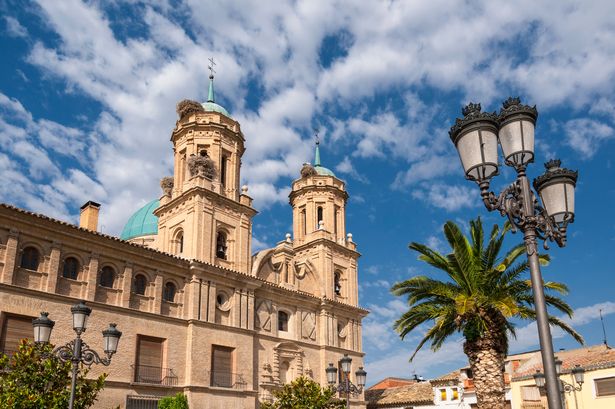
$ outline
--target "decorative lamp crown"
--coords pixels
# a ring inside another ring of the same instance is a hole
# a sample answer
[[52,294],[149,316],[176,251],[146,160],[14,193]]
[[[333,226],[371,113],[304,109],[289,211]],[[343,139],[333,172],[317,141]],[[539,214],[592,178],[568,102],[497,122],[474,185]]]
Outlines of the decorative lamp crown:
[[481,111],[481,104],[479,103],[474,103],[470,102],[469,104],[462,108],[462,114],[466,117],[472,115],[478,115]]

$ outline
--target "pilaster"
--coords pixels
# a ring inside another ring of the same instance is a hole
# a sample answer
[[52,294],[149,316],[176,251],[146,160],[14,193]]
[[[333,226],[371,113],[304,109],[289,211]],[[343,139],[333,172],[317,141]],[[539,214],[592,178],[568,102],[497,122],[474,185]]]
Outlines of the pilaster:
[[9,284],[13,284],[13,277],[17,262],[18,250],[18,239],[19,233],[16,229],[11,229],[8,237],[6,245],[4,265],[2,277],[2,283]]
[[131,295],[133,274],[133,268],[131,263],[126,263],[124,269],[122,276],[121,287],[122,290],[121,295],[121,300],[120,305],[125,308],[129,308]]
[[207,321],[213,323],[215,322],[216,302],[216,283],[214,282],[209,282],[209,291],[208,310],[208,314]]
[[163,276],[160,271],[157,270],[155,274],[154,284],[153,305],[153,312],[157,314],[161,314],[162,303],[163,287]]
[[99,257],[98,253],[91,253],[89,263],[87,281],[87,285],[85,289],[86,293],[83,299],[90,301],[94,301],[96,292],[97,279],[98,275]]
[[47,280],[46,291],[51,293],[55,293],[56,291],[58,277],[60,273],[60,266],[61,246],[58,242],[53,242],[51,246],[51,251],[49,260],[49,264]]

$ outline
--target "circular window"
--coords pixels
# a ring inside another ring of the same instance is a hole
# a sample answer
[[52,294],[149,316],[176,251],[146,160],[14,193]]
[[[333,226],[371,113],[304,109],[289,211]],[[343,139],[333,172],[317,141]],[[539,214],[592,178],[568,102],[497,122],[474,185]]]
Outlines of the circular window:
[[225,292],[223,291],[219,291],[216,296],[216,307],[221,310],[226,311],[230,310],[230,299],[229,295]]

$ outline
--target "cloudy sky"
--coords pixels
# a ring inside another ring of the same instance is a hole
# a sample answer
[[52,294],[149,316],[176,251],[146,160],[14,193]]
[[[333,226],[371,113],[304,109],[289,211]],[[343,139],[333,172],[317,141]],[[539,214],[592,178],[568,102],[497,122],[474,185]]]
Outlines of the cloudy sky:
[[[611,343],[615,343],[615,217],[615,175],[613,159],[615,152],[615,2],[609,1],[386,1],[81,1],[72,0],[31,2],[4,0],[0,2],[0,184],[0,201],[76,223],[79,205],[91,199],[102,203],[101,228],[105,233],[118,235],[130,214],[160,194],[159,179],[172,171],[171,131],[176,119],[175,104],[183,98],[206,100],[207,58],[215,57],[217,100],[241,123],[247,142],[242,178],[261,213],[255,218],[255,250],[278,242],[291,228],[288,196],[290,181],[297,177],[302,163],[312,159],[315,129],[319,129],[323,163],[348,183],[347,225],[363,255],[360,261],[360,302],[372,312],[363,325],[368,376],[372,382],[386,376],[436,376],[465,364],[459,339],[452,339],[435,355],[427,347],[411,364],[407,361],[421,336],[420,331],[401,342],[392,330],[392,322],[405,308],[404,301],[390,296],[390,284],[421,272],[436,276],[406,248],[410,241],[422,242],[446,251],[440,228],[449,219],[463,224],[480,214],[488,225],[501,222],[500,216],[488,213],[479,202],[478,189],[465,180],[447,131],[466,102],[481,102],[486,110],[496,110],[510,94],[538,106],[537,161],[529,173],[536,177],[547,159],[558,156],[567,167],[581,171],[577,192],[577,220],[571,228],[568,248],[551,250],[553,261],[544,271],[545,277],[566,282],[573,289],[566,299],[577,311],[573,323],[592,345],[603,340],[597,312],[602,309]],[[520,338],[512,343],[512,352],[537,348],[535,329],[519,322]],[[555,332],[555,349],[575,346],[571,338]],[[493,183],[497,189],[512,181],[513,173],[505,170]],[[511,236],[511,246],[521,237]]]

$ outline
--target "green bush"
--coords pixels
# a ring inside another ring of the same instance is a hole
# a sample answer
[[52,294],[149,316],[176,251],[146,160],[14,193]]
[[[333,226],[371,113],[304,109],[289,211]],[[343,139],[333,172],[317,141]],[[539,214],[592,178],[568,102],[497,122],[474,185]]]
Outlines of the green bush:
[[[52,355],[53,344],[36,345],[30,341],[24,339],[19,346],[19,350],[10,358],[0,352],[0,408],[39,409],[67,409],[69,401],[72,363],[64,362]],[[98,392],[103,389],[106,373],[95,379],[86,379],[88,370],[81,366],[77,381],[74,408],[79,409],[86,409],[95,403]]]
[[182,393],[177,393],[175,396],[163,398],[158,404],[158,409],[189,409],[188,401],[186,396]]

